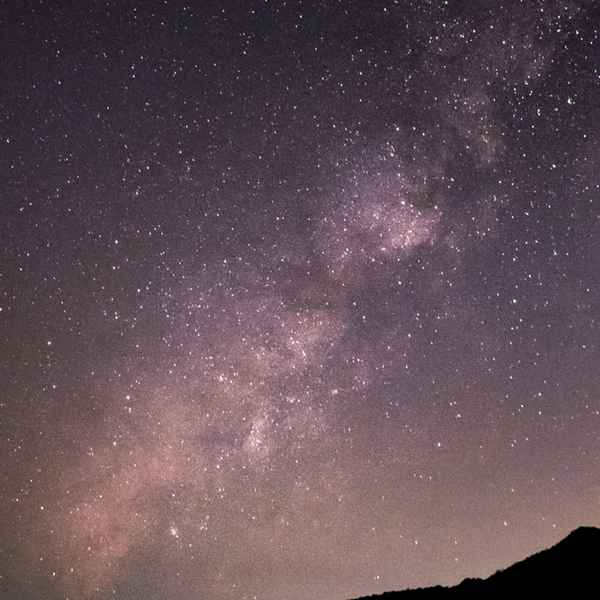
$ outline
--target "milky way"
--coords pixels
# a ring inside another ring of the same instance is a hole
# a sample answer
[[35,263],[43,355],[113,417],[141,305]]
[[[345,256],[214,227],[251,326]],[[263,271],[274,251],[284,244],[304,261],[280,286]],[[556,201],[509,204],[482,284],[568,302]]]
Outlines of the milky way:
[[600,12],[591,1],[376,2],[77,3],[6,3],[2,9],[0,332],[0,540],[0,591],[10,599],[337,599],[486,575],[563,537],[578,524],[600,525],[600,374],[598,356],[600,305]]

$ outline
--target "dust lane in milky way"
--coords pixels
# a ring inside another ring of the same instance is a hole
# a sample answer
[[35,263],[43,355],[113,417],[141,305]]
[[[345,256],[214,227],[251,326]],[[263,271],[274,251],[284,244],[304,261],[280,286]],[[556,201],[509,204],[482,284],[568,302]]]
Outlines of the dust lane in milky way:
[[66,598],[339,599],[413,586],[454,583],[465,577],[483,576],[555,541],[580,524],[597,525],[600,408],[598,363],[600,270],[599,14],[594,2],[377,2],[220,3],[215,5],[89,2],[70,9],[58,3],[4,7],[0,229],[0,349],[3,389],[0,398],[0,589],[7,598]]

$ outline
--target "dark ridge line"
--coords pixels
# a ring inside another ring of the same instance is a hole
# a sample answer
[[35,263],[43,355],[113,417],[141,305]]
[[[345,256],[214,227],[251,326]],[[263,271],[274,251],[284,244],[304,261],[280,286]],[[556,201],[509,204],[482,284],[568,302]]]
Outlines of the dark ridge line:
[[[480,597],[490,597],[500,593],[505,594],[510,591],[516,593],[520,590],[527,593],[536,589],[538,593],[546,591],[549,585],[563,591],[566,581],[553,581],[558,574],[568,579],[574,576],[578,568],[595,566],[596,569],[600,569],[600,529],[592,526],[579,526],[554,545],[534,553],[525,558],[497,571],[486,578],[466,578],[454,586],[445,586],[439,585],[428,587],[412,588],[359,597],[353,600],[389,600],[418,596],[423,599],[431,597],[438,598],[468,596],[476,594]],[[569,588],[578,590],[583,583],[579,580],[570,581]],[[544,569],[548,569],[548,578],[540,580],[539,575]],[[562,566],[572,567],[569,572],[560,571],[553,569]],[[589,577],[594,577],[592,571]]]

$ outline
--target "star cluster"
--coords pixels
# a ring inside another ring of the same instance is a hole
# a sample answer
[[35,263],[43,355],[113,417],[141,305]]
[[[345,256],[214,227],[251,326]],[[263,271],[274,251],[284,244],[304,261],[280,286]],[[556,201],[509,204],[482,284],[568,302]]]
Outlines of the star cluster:
[[0,591],[8,599],[171,598],[274,600],[342,599],[411,586],[455,583],[466,576],[484,576],[599,518],[600,392],[598,361],[600,298],[600,12],[591,0],[330,2],[161,3],[157,2],[9,3],[2,8],[1,172],[0,233],[0,456]]

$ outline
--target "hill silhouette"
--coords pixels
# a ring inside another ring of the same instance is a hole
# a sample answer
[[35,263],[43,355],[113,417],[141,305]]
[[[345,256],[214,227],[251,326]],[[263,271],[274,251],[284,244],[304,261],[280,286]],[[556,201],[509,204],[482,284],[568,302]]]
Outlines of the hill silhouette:
[[356,600],[411,600],[415,598],[419,600],[438,600],[468,598],[541,598],[549,597],[568,598],[593,598],[600,597],[600,577],[596,570],[600,568],[600,529],[593,527],[580,527],[572,532],[560,542],[484,579],[466,579],[456,586],[448,587],[439,586],[386,593],[362,598]]

